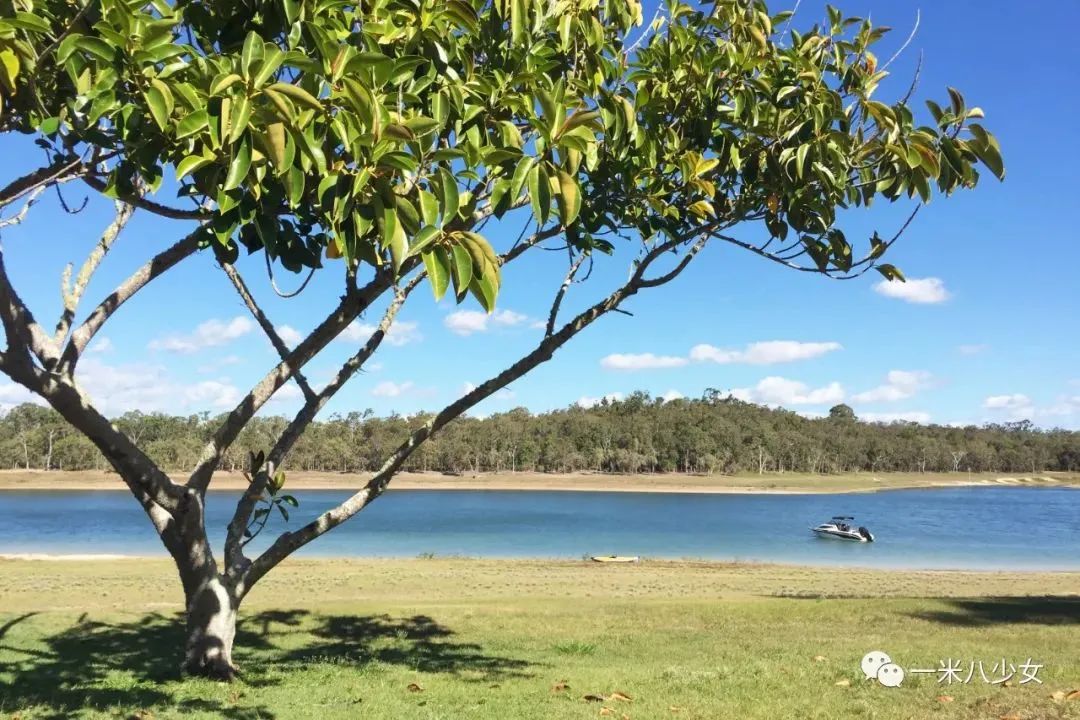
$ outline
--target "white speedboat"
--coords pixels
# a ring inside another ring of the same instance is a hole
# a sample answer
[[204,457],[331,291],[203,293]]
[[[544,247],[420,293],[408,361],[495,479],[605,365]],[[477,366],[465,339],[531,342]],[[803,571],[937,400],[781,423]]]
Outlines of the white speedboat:
[[860,542],[874,542],[874,536],[866,527],[858,526],[853,525],[854,517],[848,516],[836,516],[830,521],[811,529],[819,537],[846,540]]

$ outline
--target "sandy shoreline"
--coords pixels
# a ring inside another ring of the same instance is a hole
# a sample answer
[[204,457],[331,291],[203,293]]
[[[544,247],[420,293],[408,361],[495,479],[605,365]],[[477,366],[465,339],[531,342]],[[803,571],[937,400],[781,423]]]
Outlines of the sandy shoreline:
[[[562,474],[528,473],[475,474],[455,476],[433,473],[402,473],[392,480],[389,490],[538,491],[722,494],[826,494],[920,488],[1003,486],[1080,487],[1080,476],[1053,473],[1024,477],[1010,477],[997,474],[931,474],[905,473],[837,475],[833,476],[790,473],[765,475],[705,476],[680,474],[616,475],[585,473]],[[98,472],[25,471],[0,470],[0,491],[121,491],[126,489],[117,475]],[[286,487],[290,490],[331,490],[354,491],[362,487],[368,476],[360,474],[297,472],[289,474]],[[215,476],[210,491],[237,491],[248,487],[242,474],[222,472]],[[176,473],[173,477],[179,482],[183,475]]]

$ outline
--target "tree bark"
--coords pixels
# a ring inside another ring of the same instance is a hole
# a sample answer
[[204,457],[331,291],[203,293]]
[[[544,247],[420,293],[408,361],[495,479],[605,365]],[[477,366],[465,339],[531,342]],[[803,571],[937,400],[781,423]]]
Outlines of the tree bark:
[[235,636],[237,611],[240,603],[229,582],[215,573],[204,577],[188,598],[186,626],[186,643],[183,670],[186,674],[223,681],[232,681],[239,673],[232,660],[232,653]]

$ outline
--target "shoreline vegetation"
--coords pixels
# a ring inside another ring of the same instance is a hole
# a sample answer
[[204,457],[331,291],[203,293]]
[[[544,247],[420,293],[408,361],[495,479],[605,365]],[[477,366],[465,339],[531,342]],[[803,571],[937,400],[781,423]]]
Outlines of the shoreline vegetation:
[[[632,474],[602,473],[553,473],[519,472],[450,474],[434,472],[403,472],[390,481],[390,490],[422,490],[561,491],[747,494],[826,494],[926,488],[979,487],[1080,487],[1080,473],[1046,472],[1031,474],[976,473],[856,473],[828,475],[792,472],[743,473],[732,475],[705,475],[680,473]],[[0,470],[0,491],[70,491],[127,490],[117,474],[91,471]],[[371,474],[297,471],[287,473],[287,486],[291,491],[314,490],[355,490],[361,487]],[[244,489],[248,483],[239,472],[220,472],[215,475],[210,491],[232,491]],[[173,477],[182,483],[184,474],[178,471]]]
[[[231,685],[179,677],[179,654],[169,654],[182,638],[182,600],[170,560],[0,561],[0,712],[20,717],[149,718],[342,718],[463,717],[488,719],[685,718],[870,717],[880,720],[1007,718],[1080,719],[1080,632],[1080,573],[862,570],[711,562],[644,561],[634,566],[564,561],[435,558],[334,560],[291,558],[255,588],[240,612],[236,657],[242,680]],[[883,650],[906,667],[936,667],[945,657],[984,662],[987,674],[996,661],[1040,663],[1039,682],[992,684],[980,680],[943,686],[936,675],[910,675],[899,690],[888,690],[864,679],[858,663],[869,650]]]

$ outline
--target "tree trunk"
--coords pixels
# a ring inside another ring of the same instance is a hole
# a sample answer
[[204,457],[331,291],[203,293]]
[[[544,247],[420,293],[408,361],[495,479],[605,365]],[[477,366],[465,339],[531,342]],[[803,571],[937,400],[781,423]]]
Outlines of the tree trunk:
[[238,672],[232,661],[232,653],[235,636],[237,610],[239,602],[226,580],[215,574],[205,578],[195,590],[188,602],[186,629],[187,636],[183,671],[190,675],[230,682]]

